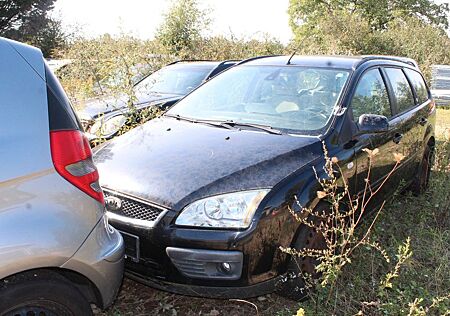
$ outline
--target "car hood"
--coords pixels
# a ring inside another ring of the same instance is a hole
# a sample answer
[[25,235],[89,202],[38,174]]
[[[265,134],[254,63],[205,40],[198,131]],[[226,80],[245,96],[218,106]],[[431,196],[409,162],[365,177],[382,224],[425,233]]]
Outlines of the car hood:
[[[86,120],[90,120],[94,119],[103,114],[107,114],[116,110],[126,109],[128,104],[129,97],[124,94],[117,96],[108,96],[100,98],[93,99],[88,101],[83,105],[80,106],[83,108],[78,114],[81,119]],[[151,103],[157,105],[158,103],[181,98],[182,96],[177,94],[163,93],[136,93],[136,100],[133,104],[137,107]]]
[[272,187],[290,174],[322,154],[319,138],[269,134],[265,132],[242,130],[232,130],[195,123],[181,121],[171,118],[162,117],[153,120],[111,141],[95,152],[94,158],[100,173],[100,182],[103,187],[138,197],[177,211],[181,210],[184,206],[194,201],[208,196],[237,191]]

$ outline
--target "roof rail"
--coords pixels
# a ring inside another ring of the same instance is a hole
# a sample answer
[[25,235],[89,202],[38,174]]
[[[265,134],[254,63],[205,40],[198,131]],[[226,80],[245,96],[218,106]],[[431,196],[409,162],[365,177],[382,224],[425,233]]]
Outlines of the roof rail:
[[238,63],[242,60],[232,59],[228,59],[230,60],[225,60],[221,62],[221,63],[217,65],[217,67],[221,66],[227,63],[234,62]]
[[374,60],[389,60],[396,61],[408,64],[416,68],[419,68],[418,63],[413,59],[405,57],[401,57],[384,55],[365,55],[361,56],[361,62],[355,67],[357,67],[361,64],[367,61]]
[[214,60],[209,60],[193,59],[181,59],[183,60],[178,60],[170,63],[165,66],[167,66],[175,64],[182,62],[211,62]]
[[210,71],[204,80],[205,81],[210,80],[208,79],[212,78],[211,76],[213,73],[215,77],[218,73],[219,73],[223,71],[222,69],[221,71],[216,73],[216,70],[222,66],[228,63],[233,63],[235,64],[229,67],[231,67],[238,64],[240,60],[236,60],[228,59],[230,60],[225,60],[221,62]]
[[251,61],[264,58],[273,57],[282,56],[280,55],[262,55],[264,56],[259,56],[253,57],[243,60],[240,62],[235,65],[240,65]]

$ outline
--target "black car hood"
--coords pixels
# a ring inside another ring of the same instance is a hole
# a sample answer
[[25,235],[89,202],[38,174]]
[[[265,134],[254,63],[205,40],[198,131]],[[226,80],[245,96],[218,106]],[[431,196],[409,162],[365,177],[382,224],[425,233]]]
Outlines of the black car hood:
[[97,151],[94,156],[100,175],[101,185],[106,188],[133,195],[171,209],[178,211],[191,202],[208,196],[237,191],[272,187],[290,174],[322,154],[318,138],[268,134],[264,132],[244,130],[231,130],[162,117],[149,122],[113,140]]
[[[118,96],[108,96],[94,99],[90,100],[84,104],[83,110],[78,113],[81,119],[87,120],[91,120],[96,118],[100,115],[109,113],[118,110],[122,109],[126,109],[128,104],[128,96],[124,95],[120,95]],[[166,102],[170,100],[176,99],[180,99],[183,95],[164,93],[136,93],[136,100],[134,105],[138,108],[143,105],[148,106],[146,105],[151,104],[158,105],[158,103]]]

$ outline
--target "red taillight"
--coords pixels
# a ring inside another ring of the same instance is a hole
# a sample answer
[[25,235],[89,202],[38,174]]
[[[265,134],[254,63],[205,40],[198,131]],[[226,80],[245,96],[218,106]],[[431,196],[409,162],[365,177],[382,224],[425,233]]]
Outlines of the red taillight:
[[55,168],[60,175],[75,186],[104,205],[104,196],[98,182],[99,176],[98,172],[92,160],[92,153],[87,138],[83,133],[77,130],[70,130],[66,131],[50,131],[50,137],[52,158]]

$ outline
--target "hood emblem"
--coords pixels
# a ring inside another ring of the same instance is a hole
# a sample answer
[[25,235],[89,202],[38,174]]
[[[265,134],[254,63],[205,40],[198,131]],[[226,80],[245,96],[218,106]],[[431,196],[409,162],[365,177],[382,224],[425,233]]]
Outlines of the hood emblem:
[[113,196],[109,196],[105,198],[105,204],[106,208],[110,211],[116,211],[120,210],[122,206],[122,201],[118,198]]

